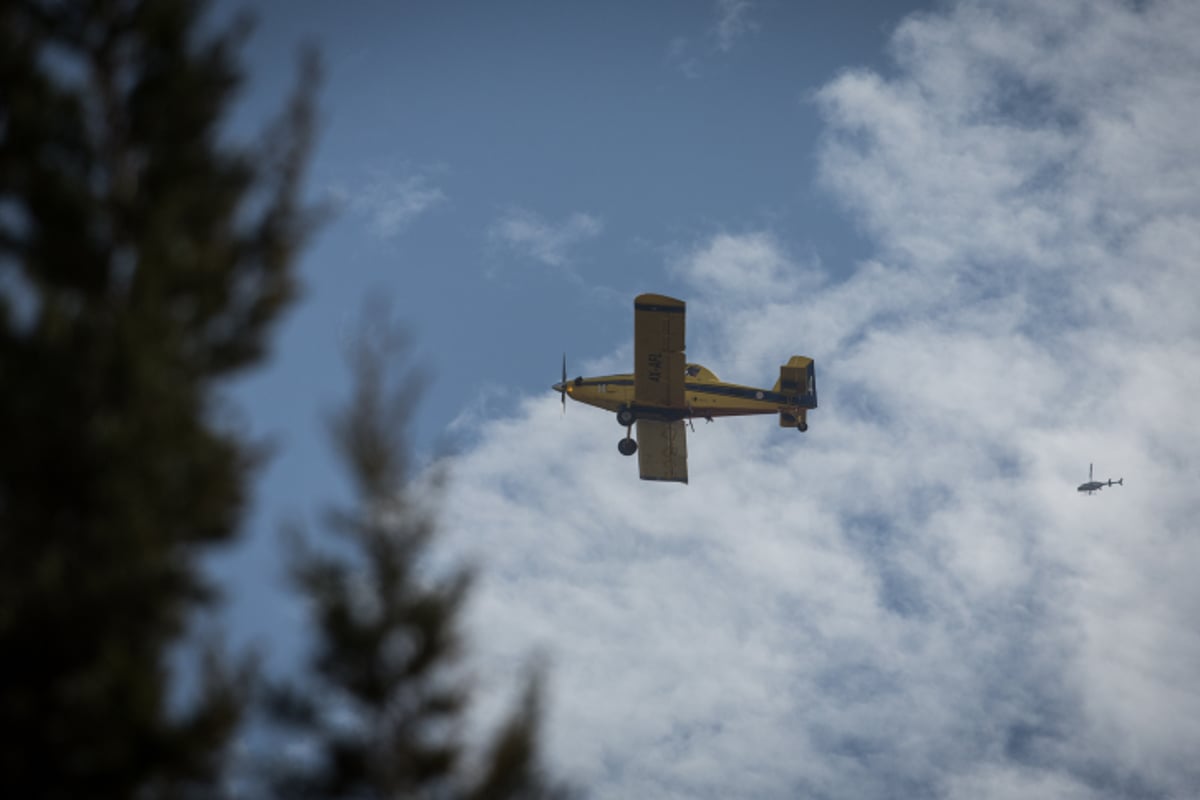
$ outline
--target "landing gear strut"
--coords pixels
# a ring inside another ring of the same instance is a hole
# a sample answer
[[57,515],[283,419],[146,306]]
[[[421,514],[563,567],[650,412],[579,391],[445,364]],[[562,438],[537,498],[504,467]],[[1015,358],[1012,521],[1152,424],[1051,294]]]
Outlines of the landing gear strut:
[[632,427],[636,420],[636,416],[632,410],[628,408],[622,408],[617,413],[616,417],[618,422],[621,426],[626,428],[626,437],[618,442],[618,449],[621,454],[627,456],[633,455],[637,450],[638,446],[636,441],[632,437]]

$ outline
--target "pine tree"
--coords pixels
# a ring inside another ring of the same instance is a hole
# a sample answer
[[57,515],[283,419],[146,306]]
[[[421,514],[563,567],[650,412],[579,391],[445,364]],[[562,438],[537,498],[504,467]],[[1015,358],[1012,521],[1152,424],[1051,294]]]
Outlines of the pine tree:
[[215,599],[196,562],[204,547],[231,542],[238,529],[257,452],[221,416],[217,383],[262,359],[271,325],[295,294],[292,262],[310,219],[297,197],[308,146],[313,59],[302,70],[303,88],[259,147],[223,144],[220,126],[241,78],[234,56],[247,27],[202,34],[202,0],[8,0],[0,6],[0,741],[0,796],[81,798],[175,796],[213,780],[245,699],[243,668],[214,645],[200,660],[197,699],[174,710],[167,660],[194,614]]
[[437,532],[437,481],[415,475],[407,447],[408,426],[423,379],[419,370],[397,371],[405,349],[393,326],[374,317],[350,353],[355,392],[348,405],[331,419],[331,435],[356,492],[353,507],[329,513],[328,526],[341,545],[316,548],[293,530],[294,574],[314,609],[316,646],[302,683],[276,687],[273,696],[274,717],[288,726],[291,740],[307,744],[308,756],[276,765],[279,797],[339,798],[555,798],[569,795],[540,769],[538,741],[540,694],[537,672],[531,673],[521,703],[499,730],[479,764],[468,763],[461,730],[470,694],[461,670],[464,653],[458,622],[472,583],[469,570],[433,567],[429,557]]

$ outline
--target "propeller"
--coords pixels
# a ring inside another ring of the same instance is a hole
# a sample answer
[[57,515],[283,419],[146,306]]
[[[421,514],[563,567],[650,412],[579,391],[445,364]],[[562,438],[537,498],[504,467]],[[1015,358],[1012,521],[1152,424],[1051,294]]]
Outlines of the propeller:
[[567,385],[566,357],[564,352],[562,362],[562,375],[561,382],[554,387],[552,387],[560,391],[562,407],[562,412],[565,416],[566,403]]

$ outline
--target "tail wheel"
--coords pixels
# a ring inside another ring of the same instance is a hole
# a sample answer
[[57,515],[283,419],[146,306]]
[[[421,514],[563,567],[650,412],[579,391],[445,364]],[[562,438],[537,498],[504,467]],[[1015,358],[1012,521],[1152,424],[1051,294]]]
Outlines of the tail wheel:
[[807,423],[802,422],[797,425],[797,431],[803,432],[807,431],[808,427]]
[[637,450],[638,446],[636,441],[631,438],[624,438],[618,442],[618,449],[621,454],[627,456],[632,456]]

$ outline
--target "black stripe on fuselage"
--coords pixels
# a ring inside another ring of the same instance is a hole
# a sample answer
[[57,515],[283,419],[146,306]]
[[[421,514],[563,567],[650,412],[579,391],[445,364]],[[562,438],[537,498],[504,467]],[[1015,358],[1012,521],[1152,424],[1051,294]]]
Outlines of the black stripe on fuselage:
[[[791,405],[789,395],[748,387],[741,387],[728,385],[705,383],[685,383],[685,390],[697,393],[764,402],[784,406]],[[576,385],[583,386],[597,386],[602,385],[625,386],[634,386],[634,381],[629,379],[609,380],[585,380]],[[757,397],[761,393],[763,397]]]
[[789,396],[781,393],[752,388],[698,383],[700,384],[685,384],[685,390],[698,393],[770,403],[778,405],[789,405]]

